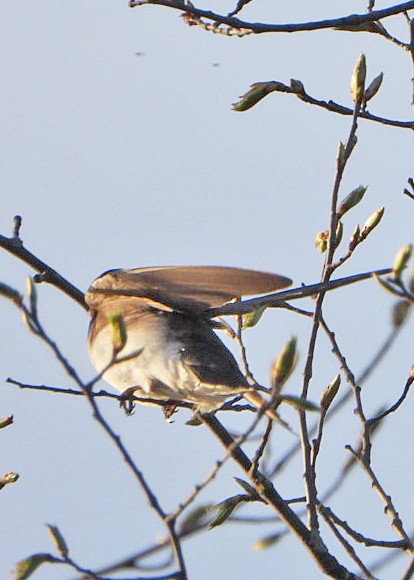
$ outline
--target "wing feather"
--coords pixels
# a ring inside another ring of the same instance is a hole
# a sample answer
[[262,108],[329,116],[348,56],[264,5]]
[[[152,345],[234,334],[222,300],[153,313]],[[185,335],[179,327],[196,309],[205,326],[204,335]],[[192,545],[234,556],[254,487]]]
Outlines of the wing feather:
[[248,295],[258,295],[273,292],[291,285],[291,280],[281,275],[238,268],[209,266],[170,266],[168,267],[155,267],[126,270],[114,270],[106,273],[95,280],[88,292],[90,303],[93,299],[89,294],[94,292],[145,297],[174,309],[195,313],[211,308],[216,308],[236,298]]

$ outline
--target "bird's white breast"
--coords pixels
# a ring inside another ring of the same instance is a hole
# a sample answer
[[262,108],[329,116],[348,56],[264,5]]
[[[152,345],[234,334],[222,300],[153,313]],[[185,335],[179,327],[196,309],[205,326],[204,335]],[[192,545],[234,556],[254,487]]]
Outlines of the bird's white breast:
[[[122,362],[115,362],[103,374],[103,378],[114,387],[122,392],[132,387],[136,387],[151,395],[151,386],[154,380],[159,381],[169,386],[174,393],[183,389],[194,388],[194,375],[186,369],[181,360],[181,343],[167,338],[167,332],[160,332],[160,326],[166,323],[159,317],[156,328],[136,326],[127,332],[127,341],[124,348],[117,355],[116,359]],[[100,373],[106,368],[113,358],[113,345],[112,330],[109,324],[103,327],[89,346],[89,354],[95,369]]]

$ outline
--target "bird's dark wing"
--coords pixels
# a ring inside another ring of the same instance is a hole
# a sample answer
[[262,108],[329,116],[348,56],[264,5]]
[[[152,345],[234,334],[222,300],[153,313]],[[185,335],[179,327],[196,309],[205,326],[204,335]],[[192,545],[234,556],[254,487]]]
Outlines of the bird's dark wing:
[[171,340],[178,341],[181,345],[181,354],[183,363],[199,378],[200,382],[206,385],[221,386],[233,388],[248,386],[246,379],[240,370],[235,358],[215,333],[208,322],[201,318],[193,317],[178,313],[168,313],[164,315],[169,318],[169,330],[171,334]]

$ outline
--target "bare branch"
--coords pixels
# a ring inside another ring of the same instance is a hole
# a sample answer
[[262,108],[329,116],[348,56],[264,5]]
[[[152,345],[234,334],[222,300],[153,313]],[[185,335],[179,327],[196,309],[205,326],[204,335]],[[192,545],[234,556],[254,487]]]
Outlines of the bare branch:
[[20,230],[22,218],[19,216],[14,217],[14,229],[12,238],[8,238],[4,236],[0,235],[0,247],[1,247],[33,268],[39,274],[35,278],[35,282],[47,282],[60,290],[69,296],[86,310],[88,309],[84,299],[84,294],[55,270],[42,261],[24,247],[22,240],[18,237]]
[[184,12],[193,16],[211,21],[219,24],[223,24],[235,29],[243,29],[250,30],[256,34],[265,33],[286,33],[321,30],[324,29],[347,29],[361,27],[370,23],[374,23],[394,15],[403,13],[414,8],[414,2],[411,1],[396,5],[380,10],[372,11],[362,14],[355,14],[332,19],[311,22],[282,24],[250,23],[231,16],[226,16],[215,13],[211,11],[199,9],[190,3],[186,3],[180,0],[131,0],[129,4],[131,8],[146,5],[163,6]]
[[320,510],[323,517],[335,536],[337,538],[353,561],[357,564],[364,574],[364,578],[368,580],[375,580],[374,577],[356,553],[354,549],[348,541],[344,537],[340,532],[334,522],[329,516],[328,512],[324,510]]
[[411,546],[404,540],[393,541],[377,540],[367,537],[353,529],[346,521],[341,519],[328,507],[320,504],[319,509],[322,514],[332,520],[337,525],[344,529],[348,535],[349,535],[356,541],[363,544],[368,547],[379,547],[405,550]]

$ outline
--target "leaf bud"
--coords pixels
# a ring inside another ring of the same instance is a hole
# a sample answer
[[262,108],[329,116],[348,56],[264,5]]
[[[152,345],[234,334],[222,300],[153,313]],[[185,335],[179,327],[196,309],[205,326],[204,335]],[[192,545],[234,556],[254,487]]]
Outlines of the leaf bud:
[[326,252],[328,244],[329,233],[325,231],[326,232],[318,232],[318,233],[315,240],[315,245],[317,249],[320,253],[322,253]]
[[337,213],[339,219],[343,217],[343,215],[358,204],[362,200],[367,189],[367,187],[363,186],[359,186],[348,194],[342,201],[339,206]]
[[401,277],[402,271],[405,269],[411,257],[413,248],[412,244],[407,244],[401,248],[397,254],[394,261],[393,270],[393,275],[398,281]]
[[277,394],[280,392],[281,388],[286,382],[289,377],[292,373],[296,365],[298,357],[297,352],[297,337],[292,337],[286,344],[278,356],[275,362],[273,363],[271,371],[271,382],[272,388]]
[[69,554],[69,550],[66,542],[63,536],[57,526],[48,524],[46,526],[58,550],[63,558],[67,558]]
[[364,238],[373,230],[374,230],[381,221],[384,214],[385,210],[384,206],[381,206],[378,210],[371,215],[366,221],[362,229],[361,234]]
[[242,326],[243,330],[245,329],[254,327],[260,320],[266,308],[266,307],[263,306],[258,308],[252,312],[243,315],[243,324]]
[[326,412],[329,408],[337,394],[341,383],[341,378],[338,374],[323,392],[321,398],[320,404],[322,409]]
[[393,305],[392,312],[392,322],[394,328],[400,328],[404,324],[407,319],[408,315],[410,312],[412,304],[407,300],[399,300]]
[[377,77],[375,77],[366,90],[364,96],[364,101],[366,102],[373,98],[377,93],[382,84],[383,78],[384,76],[382,71]]
[[364,95],[365,82],[366,78],[366,59],[364,54],[361,54],[355,66],[351,79],[351,94],[353,99],[355,103],[361,103],[363,99]]
[[111,326],[112,336],[112,341],[115,354],[119,352],[124,348],[127,340],[127,333],[123,315],[119,313],[109,316],[109,322]]
[[[281,83],[274,81],[269,81],[267,82],[259,82],[252,84],[250,89],[248,92],[241,96],[239,101],[233,104],[233,110],[239,112],[243,112],[251,108],[270,93],[276,90],[280,87]],[[285,85],[282,86],[286,89]]]

